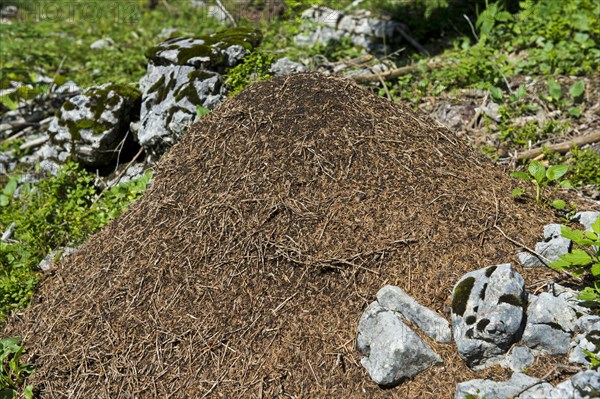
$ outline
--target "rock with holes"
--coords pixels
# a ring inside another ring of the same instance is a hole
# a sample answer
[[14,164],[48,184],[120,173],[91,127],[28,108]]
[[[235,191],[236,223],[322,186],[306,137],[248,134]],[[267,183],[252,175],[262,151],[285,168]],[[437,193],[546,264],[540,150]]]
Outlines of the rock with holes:
[[575,329],[577,333],[574,339],[570,344],[569,358],[569,362],[583,364],[589,366],[591,362],[589,357],[583,350],[593,353],[600,353],[600,316],[584,316],[578,320]]
[[379,385],[388,387],[397,385],[406,379],[410,378],[430,367],[441,362],[441,358],[409,327],[402,321],[402,317],[399,313],[384,308],[378,302],[373,302],[365,310],[359,322],[358,328],[357,347],[362,354],[367,357],[360,360],[374,382]]
[[463,276],[455,286],[452,293],[452,325],[453,335],[460,355],[471,368],[479,369],[498,364],[511,345],[520,339],[525,325],[525,315],[524,308],[527,302],[527,297],[522,276],[514,270],[511,264],[502,264],[470,272]]
[[397,286],[387,285],[378,291],[377,296],[377,301],[383,308],[397,312],[415,324],[430,337],[440,343],[449,343],[451,340],[451,333],[448,321],[430,309],[420,304],[412,297]]
[[212,109],[225,98],[226,89],[222,75],[226,69],[240,63],[246,54],[260,42],[260,34],[255,31],[239,29],[233,29],[223,33],[200,37],[175,37],[149,49],[146,53],[149,63],[147,73],[141,80],[142,102],[140,122],[131,127],[151,162],[156,160],[171,146],[180,139],[186,128],[198,118],[198,107]]
[[117,157],[120,150],[132,139],[127,135],[129,127],[130,120],[139,114],[139,103],[140,93],[135,89],[128,86],[110,83],[99,86],[90,87],[81,94],[72,97],[65,101],[50,125],[48,131],[51,144],[54,148],[48,147],[58,159],[63,159],[69,156],[73,159],[88,166],[105,166],[111,164]]
[[577,321],[577,316],[567,301],[560,297],[556,297],[549,293],[543,293],[538,296],[530,296],[530,300],[527,312],[527,322],[523,337],[523,342],[530,348],[542,353],[554,355],[567,353],[571,336]]

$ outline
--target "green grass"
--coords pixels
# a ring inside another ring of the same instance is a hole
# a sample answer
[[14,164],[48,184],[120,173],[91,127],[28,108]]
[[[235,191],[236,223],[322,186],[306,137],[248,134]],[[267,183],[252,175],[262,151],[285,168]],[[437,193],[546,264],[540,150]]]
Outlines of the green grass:
[[[171,14],[163,6],[151,11],[144,7],[147,1],[115,1],[60,0],[51,2],[33,1],[20,2],[24,9],[24,20],[1,26],[0,53],[2,57],[0,84],[6,86],[8,80],[16,80],[28,83],[35,83],[35,73],[51,77],[58,73],[60,82],[72,80],[82,87],[110,82],[119,83],[135,83],[144,75],[146,68],[145,50],[161,41],[157,37],[164,28],[177,28],[181,32],[194,35],[211,33],[222,29],[214,19],[207,17],[206,12],[188,7],[189,1],[171,1]],[[97,40],[109,36],[114,42],[114,48],[91,50],[90,45]]]

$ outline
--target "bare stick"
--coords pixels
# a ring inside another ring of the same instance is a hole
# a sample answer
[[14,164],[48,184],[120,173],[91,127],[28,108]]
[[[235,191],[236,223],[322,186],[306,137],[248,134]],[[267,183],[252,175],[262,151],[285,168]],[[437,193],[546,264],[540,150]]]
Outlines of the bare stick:
[[[577,137],[571,140],[545,147],[548,151],[557,152],[563,154],[569,151],[574,145],[580,146],[593,143],[600,141],[600,132],[596,132],[591,134]],[[543,152],[544,148],[537,148],[525,151],[517,155],[517,160],[525,160],[535,158]]]
[[233,26],[237,28],[239,26],[233,17],[225,7],[221,1],[222,0],[215,0],[217,5],[223,12],[230,21],[232,22]]
[[[384,79],[391,79],[414,72],[418,71],[422,66],[415,64],[395,69],[378,74],[371,74],[359,75],[351,76],[351,78],[357,82],[362,83],[378,81],[383,78]],[[430,69],[434,69],[442,67],[442,64],[427,64],[426,67]]]

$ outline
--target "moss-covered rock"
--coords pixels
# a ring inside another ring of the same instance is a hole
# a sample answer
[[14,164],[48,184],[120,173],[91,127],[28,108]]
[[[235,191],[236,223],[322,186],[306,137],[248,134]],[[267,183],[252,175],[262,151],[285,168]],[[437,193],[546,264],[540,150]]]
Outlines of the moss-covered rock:
[[109,165],[118,156],[118,147],[124,144],[131,119],[139,114],[139,108],[141,93],[135,88],[125,85],[111,83],[99,86],[90,87],[81,94],[73,97],[64,103],[49,128],[49,133],[52,144],[70,154],[72,159],[89,166],[102,166]]
[[231,67],[239,63],[246,53],[258,45],[263,38],[259,31],[237,28],[206,36],[190,37],[178,37],[172,38],[156,46],[147,49],[145,55],[153,65],[161,66],[174,65],[184,65],[193,67],[220,71],[225,67]]

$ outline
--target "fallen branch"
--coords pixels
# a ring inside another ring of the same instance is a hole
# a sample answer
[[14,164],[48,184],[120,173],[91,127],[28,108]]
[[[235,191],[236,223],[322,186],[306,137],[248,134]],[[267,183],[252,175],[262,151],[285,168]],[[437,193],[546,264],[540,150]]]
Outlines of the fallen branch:
[[22,150],[33,147],[37,147],[45,143],[49,140],[49,136],[43,136],[41,137],[40,137],[24,143],[19,146],[19,149]]
[[239,26],[238,25],[235,19],[232,15],[226,8],[224,5],[220,0],[216,0],[216,4],[230,21],[233,25],[233,26],[237,28]]
[[527,160],[535,158],[541,154],[544,150],[548,150],[553,152],[557,152],[563,154],[567,152],[574,146],[580,146],[593,143],[600,141],[600,132],[596,132],[588,135],[582,136],[577,137],[571,140],[545,147],[532,149],[525,151],[517,155],[517,160]]
[[[376,74],[368,74],[351,76],[352,79],[359,83],[379,81],[381,79],[391,79],[417,71],[421,69],[423,65],[415,64]],[[433,69],[440,68],[443,64],[426,64],[425,66],[429,69]]]

